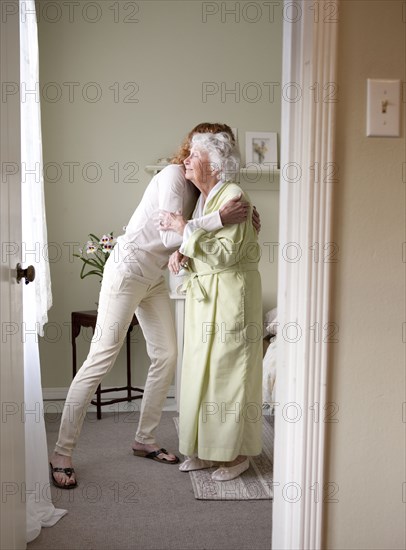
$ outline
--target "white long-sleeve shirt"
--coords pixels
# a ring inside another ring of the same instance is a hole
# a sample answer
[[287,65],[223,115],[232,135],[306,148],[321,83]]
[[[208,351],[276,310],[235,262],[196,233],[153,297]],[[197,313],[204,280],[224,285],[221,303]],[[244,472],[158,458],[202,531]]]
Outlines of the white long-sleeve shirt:
[[[125,233],[118,238],[111,257],[120,263],[120,268],[130,271],[149,280],[154,280],[162,275],[162,271],[166,268],[170,254],[176,250],[182,242],[182,236],[172,231],[158,231],[156,222],[161,209],[172,212],[180,211],[185,218],[189,218],[195,206],[198,193],[194,185],[185,178],[183,166],[179,165],[169,165],[152,178],[139,204],[127,225]],[[194,220],[194,224],[208,231],[219,229],[222,225],[219,211]]]

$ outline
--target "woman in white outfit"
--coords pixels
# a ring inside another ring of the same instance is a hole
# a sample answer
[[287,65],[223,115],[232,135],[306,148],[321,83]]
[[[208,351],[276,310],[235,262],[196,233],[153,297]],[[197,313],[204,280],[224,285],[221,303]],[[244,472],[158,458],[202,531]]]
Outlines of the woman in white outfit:
[[[88,405],[99,383],[112,367],[123,343],[134,312],[143,331],[151,364],[149,369],[142,400],[138,427],[132,447],[135,455],[152,459],[162,463],[173,464],[178,463],[178,458],[159,446],[155,440],[155,431],[160,421],[162,410],[175,369],[177,356],[176,339],[169,297],[163,276],[170,254],[180,246],[182,239],[176,232],[160,231],[156,225],[156,218],[159,210],[181,212],[188,218],[194,209],[197,197],[195,187],[186,180],[184,168],[181,164],[173,164],[166,167],[151,180],[123,235],[117,239],[117,243],[105,266],[99,301],[97,320],[98,330],[92,342],[88,356],[71,384],[64,407],[57,444],[50,458],[52,481],[57,487],[69,489],[78,486],[72,462],[72,454],[78,440]],[[238,200],[232,200],[220,210],[194,221],[204,230],[213,231],[227,224],[242,222],[247,217],[248,205]],[[227,125],[204,123],[194,128],[189,134],[187,144],[195,132],[232,132]],[[184,142],[176,161],[180,163],[189,154]]]

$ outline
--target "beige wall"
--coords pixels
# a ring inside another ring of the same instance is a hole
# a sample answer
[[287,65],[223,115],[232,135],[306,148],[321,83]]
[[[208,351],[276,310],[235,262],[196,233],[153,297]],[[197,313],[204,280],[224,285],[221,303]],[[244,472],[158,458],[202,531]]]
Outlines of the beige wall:
[[[340,325],[339,341],[331,351],[329,401],[339,404],[338,423],[328,425],[326,482],[337,483],[339,503],[325,504],[325,549],[394,549],[405,547],[405,470],[405,412],[402,419],[402,404],[405,400],[405,354],[402,339],[402,324],[405,320],[405,265],[402,261],[402,245],[405,227],[405,157],[404,122],[401,138],[366,138],[366,78],[405,79],[405,5],[401,1],[340,2],[339,73],[340,99],[338,105],[337,158],[340,170],[340,180],[335,190],[334,239],[340,247],[340,260],[335,266],[332,297],[332,320]],[[405,96],[403,96],[403,121],[405,113]]]
[[[143,167],[171,154],[191,127],[204,120],[226,122],[237,129],[244,158],[245,131],[274,131],[280,134],[280,91],[282,32],[281,7],[272,10],[263,3],[237,2],[235,14],[215,10],[216,3],[192,1],[82,2],[78,8],[75,2],[60,3],[61,9],[56,12],[55,3],[39,1],[40,80],[43,91],[42,104],[44,149],[44,161],[48,167],[45,183],[49,241],[53,242],[51,270],[54,301],[44,339],[40,342],[43,388],[66,388],[71,381],[70,312],[77,310],[95,309],[100,284],[95,277],[79,280],[80,264],[70,253],[86,241],[88,233],[121,232],[139,201],[150,177]],[[277,266],[270,253],[273,249],[268,243],[277,241],[279,192],[267,190],[266,180],[259,182],[263,189],[249,191],[262,216],[261,243],[263,247],[262,267],[265,311],[276,305]],[[148,363],[142,335],[138,332],[133,347],[135,382],[143,384]],[[115,385],[123,380],[124,368],[119,366],[106,378],[106,384]],[[83,359],[88,348],[88,342],[78,339],[79,359]],[[211,96],[202,92],[210,87]]]

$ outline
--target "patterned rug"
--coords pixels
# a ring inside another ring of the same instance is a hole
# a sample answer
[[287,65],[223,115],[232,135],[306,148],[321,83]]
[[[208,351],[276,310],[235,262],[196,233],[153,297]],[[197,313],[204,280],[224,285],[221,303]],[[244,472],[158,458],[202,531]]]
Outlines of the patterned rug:
[[[236,479],[225,482],[219,482],[211,480],[211,474],[216,468],[205,469],[189,472],[191,479],[195,497],[196,499],[205,500],[268,500],[273,499],[273,491],[272,487],[273,473],[273,445],[274,437],[273,422],[270,422],[269,417],[264,417],[263,424],[263,449],[261,454],[254,457],[250,457],[250,465],[249,469]],[[178,429],[178,417],[173,418],[177,431]]]

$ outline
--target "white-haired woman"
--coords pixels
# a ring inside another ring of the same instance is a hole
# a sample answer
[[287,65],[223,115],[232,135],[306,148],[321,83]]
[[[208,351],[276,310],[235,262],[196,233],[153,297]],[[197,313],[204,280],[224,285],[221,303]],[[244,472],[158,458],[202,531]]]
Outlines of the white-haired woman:
[[[176,273],[187,260],[190,276],[187,286],[184,358],[182,370],[179,435],[179,450],[187,457],[180,467],[183,472],[218,465],[212,475],[214,481],[224,481],[236,478],[249,467],[248,456],[260,454],[262,445],[261,381],[262,371],[262,308],[260,275],[258,270],[259,250],[256,233],[250,215],[244,223],[230,225],[214,231],[204,231],[176,214],[162,216],[164,225],[176,230],[184,236],[180,251],[170,257],[169,268]],[[229,200],[241,193],[241,188],[232,182],[239,163],[238,152],[226,133],[194,135],[190,155],[184,161],[186,176],[201,192],[193,217],[216,211]],[[249,203],[249,198],[244,193],[244,199]]]

